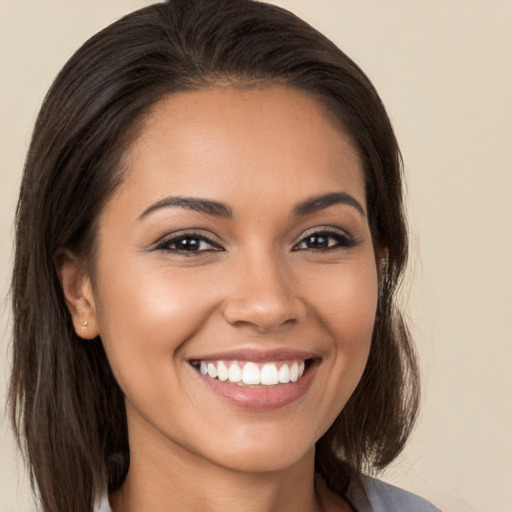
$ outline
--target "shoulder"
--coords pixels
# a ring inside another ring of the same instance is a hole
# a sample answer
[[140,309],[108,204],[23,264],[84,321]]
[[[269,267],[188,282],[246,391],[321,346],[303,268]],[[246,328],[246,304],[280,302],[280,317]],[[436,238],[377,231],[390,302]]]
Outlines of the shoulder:
[[435,506],[426,500],[414,494],[394,486],[373,478],[363,476],[360,484],[354,482],[349,486],[348,497],[359,512],[408,512],[412,510],[415,512],[441,512]]

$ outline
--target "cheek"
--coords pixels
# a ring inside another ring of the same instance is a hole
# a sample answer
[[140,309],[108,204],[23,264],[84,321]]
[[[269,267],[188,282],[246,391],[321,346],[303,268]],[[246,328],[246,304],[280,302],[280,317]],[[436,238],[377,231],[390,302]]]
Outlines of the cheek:
[[326,383],[325,396],[330,398],[331,414],[329,421],[333,421],[350,397],[358,383],[365,368],[371,344],[378,298],[378,280],[373,258],[369,258],[366,262],[356,262],[348,269],[340,269],[340,272],[316,283],[319,285],[323,284],[324,292],[318,294],[320,299],[317,303],[317,317],[321,319],[330,335],[333,357],[328,360],[331,377]]
[[189,273],[172,272],[163,265],[140,266],[117,261],[115,265],[103,265],[102,275],[98,275],[98,296],[100,300],[98,306],[100,335],[113,371],[120,385],[150,377],[152,372],[157,372],[159,368],[166,372],[173,359],[178,357],[182,346],[206,321],[213,306],[214,298],[209,287],[198,276],[192,277],[193,270]]
[[346,360],[350,362],[355,372],[358,380],[364,369],[370,347],[374,327],[378,296],[377,275],[373,261],[365,265],[361,265],[345,282],[338,295],[340,312],[336,320],[336,329],[339,334],[337,338],[337,347],[340,352],[346,353]]
[[377,305],[378,293],[378,279],[374,261],[371,256],[363,260],[356,260],[349,262],[346,266],[341,265],[335,272],[329,269],[322,275],[317,275],[315,279],[315,287],[311,292],[311,296],[315,302],[316,315],[323,320],[333,335],[337,343],[341,347],[357,349],[363,340],[370,340],[373,329]]

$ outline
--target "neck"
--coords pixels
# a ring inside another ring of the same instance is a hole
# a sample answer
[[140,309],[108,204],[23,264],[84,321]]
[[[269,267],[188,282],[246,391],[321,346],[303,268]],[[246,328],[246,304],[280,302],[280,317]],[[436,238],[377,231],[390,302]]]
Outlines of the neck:
[[172,450],[161,450],[148,456],[147,447],[132,446],[129,472],[121,488],[110,496],[111,505],[113,512],[167,512],[176,510],[182,512],[201,510],[205,512],[227,512],[243,510],[254,512],[273,512],[277,510],[284,512],[321,512],[323,508],[320,499],[315,490],[314,465],[314,448],[295,464],[279,471],[245,472],[223,467],[204,460],[179,447],[174,446]]

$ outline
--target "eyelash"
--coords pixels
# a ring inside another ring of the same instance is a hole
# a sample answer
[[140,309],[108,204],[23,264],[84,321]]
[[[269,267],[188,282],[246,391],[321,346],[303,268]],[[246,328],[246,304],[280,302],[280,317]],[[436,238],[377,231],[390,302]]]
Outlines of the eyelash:
[[[300,242],[294,246],[293,251],[302,250],[308,250],[318,252],[330,251],[330,250],[351,248],[357,245],[357,241],[345,233],[337,230],[322,229],[312,231],[303,236]],[[302,244],[307,242],[305,241],[312,238],[335,239],[335,244],[330,244],[326,247],[315,248],[309,247],[301,249],[297,248]]]
[[[222,251],[220,245],[210,238],[202,234],[191,232],[179,233],[168,238],[165,238],[159,242],[153,250],[161,250],[167,252],[174,252],[188,256],[192,256],[196,254],[205,252]],[[173,245],[187,240],[199,241],[199,248],[202,241],[213,247],[208,249],[194,249],[190,250],[184,249],[172,248]]]
[[[185,232],[164,239],[157,243],[154,250],[158,251],[173,252],[188,256],[193,256],[200,253],[222,251],[223,249],[219,244],[207,236],[192,232]],[[312,231],[303,236],[299,243],[294,246],[292,250],[295,251],[305,250],[317,252],[323,252],[338,249],[344,249],[351,248],[357,245],[357,241],[341,231],[323,229]],[[329,244],[325,247],[310,247],[298,248],[302,244],[307,243],[307,239],[314,238],[327,240],[334,239],[335,243]],[[173,247],[176,243],[187,241],[192,241],[199,242],[199,248],[191,249],[179,248]],[[213,248],[201,249],[201,241],[208,244]]]

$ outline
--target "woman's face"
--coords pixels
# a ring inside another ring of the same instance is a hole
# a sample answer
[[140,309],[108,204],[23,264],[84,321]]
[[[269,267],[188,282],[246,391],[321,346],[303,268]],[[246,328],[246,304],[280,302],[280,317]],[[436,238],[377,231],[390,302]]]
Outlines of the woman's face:
[[276,86],[246,90],[218,88],[176,94],[154,105],[126,159],[127,177],[100,216],[93,288],[94,321],[118,383],[125,394],[132,456],[180,457],[246,471],[266,471],[288,467],[312,455],[314,444],[331,424],[357,386],[368,356],[377,302],[377,271],[366,211],[362,169],[351,139],[339,128],[314,98],[290,88]]

